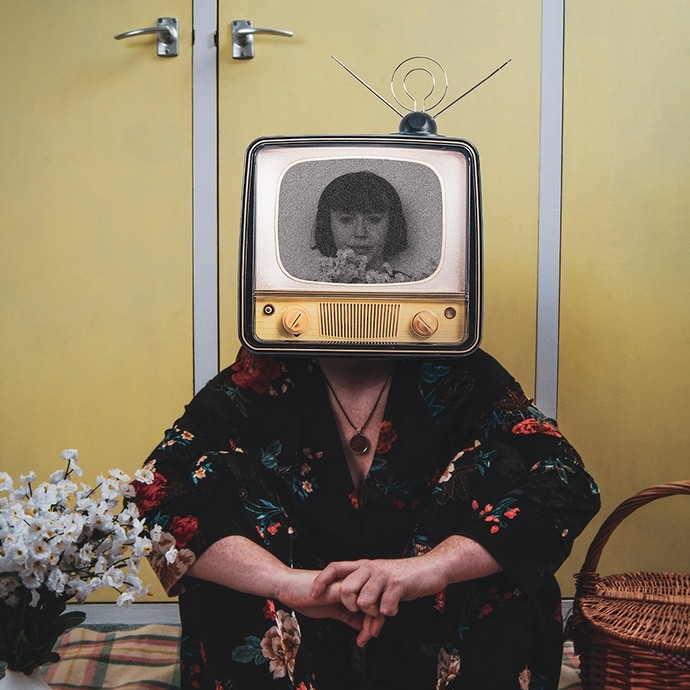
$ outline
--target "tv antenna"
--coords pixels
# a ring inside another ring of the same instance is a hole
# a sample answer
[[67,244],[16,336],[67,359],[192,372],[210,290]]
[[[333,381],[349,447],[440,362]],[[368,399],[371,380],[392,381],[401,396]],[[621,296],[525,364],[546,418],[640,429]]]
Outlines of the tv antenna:
[[[437,134],[436,118],[493,76],[512,61],[509,59],[483,79],[432,115],[431,111],[441,105],[447,94],[448,88],[448,79],[446,70],[435,60],[426,56],[414,56],[402,61],[393,71],[390,81],[393,97],[397,103],[407,114],[401,112],[335,56],[331,56],[334,60],[372,93],[402,118],[399,129],[400,133],[433,135]],[[412,105],[409,108],[402,100]]]

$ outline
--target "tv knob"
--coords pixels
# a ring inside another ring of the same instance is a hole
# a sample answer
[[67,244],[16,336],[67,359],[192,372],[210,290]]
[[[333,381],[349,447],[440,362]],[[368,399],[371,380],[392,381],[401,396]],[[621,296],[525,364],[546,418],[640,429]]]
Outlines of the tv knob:
[[427,338],[433,335],[438,330],[439,322],[438,318],[432,311],[424,310],[419,312],[412,318],[411,327],[413,332],[418,336],[423,338]]
[[298,336],[304,333],[309,328],[310,322],[309,314],[305,308],[298,306],[288,307],[283,314],[281,318],[282,325],[285,331],[291,335]]

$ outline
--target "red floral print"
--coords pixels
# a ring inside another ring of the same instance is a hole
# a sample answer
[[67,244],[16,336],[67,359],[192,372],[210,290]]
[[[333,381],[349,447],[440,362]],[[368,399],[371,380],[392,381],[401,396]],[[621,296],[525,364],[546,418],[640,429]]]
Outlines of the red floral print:
[[379,436],[375,452],[378,454],[383,454],[388,452],[397,438],[397,433],[393,427],[392,422],[384,420],[381,425]]
[[185,517],[175,516],[172,521],[170,528],[170,533],[175,537],[177,549],[184,548],[188,543],[198,532],[198,521],[196,517],[189,515]]
[[133,484],[136,494],[136,503],[140,512],[144,513],[158,507],[165,497],[166,493],[167,479],[157,472],[154,472],[154,480],[149,484],[135,480]]
[[506,507],[506,501],[502,501],[496,508],[491,504],[486,504],[483,509],[479,510],[479,504],[476,500],[472,500],[471,505],[477,517],[481,518],[486,522],[493,523],[490,529],[490,534],[496,534],[500,529],[507,525],[501,520],[501,516],[513,521],[520,511],[520,507]]
[[493,608],[490,603],[485,603],[481,608],[478,614],[479,619],[486,617],[493,612]]
[[282,372],[281,364],[277,360],[267,357],[256,356],[248,352],[244,351],[236,363],[230,368],[235,372],[231,377],[232,381],[240,388],[250,388],[258,393],[264,393],[270,389],[272,381],[278,378]]
[[446,590],[445,589],[435,595],[435,603],[434,608],[436,608],[439,612],[443,613],[445,609]]
[[265,604],[263,608],[264,616],[267,619],[275,620],[276,616],[276,609],[274,601],[270,599],[267,599]]
[[314,690],[314,685],[310,682],[308,686],[306,685],[304,681],[302,681],[296,686],[295,690]]
[[512,429],[512,433],[517,434],[532,434],[541,433],[557,437],[562,437],[562,434],[551,424],[547,422],[543,422],[533,418],[529,418],[518,423]]

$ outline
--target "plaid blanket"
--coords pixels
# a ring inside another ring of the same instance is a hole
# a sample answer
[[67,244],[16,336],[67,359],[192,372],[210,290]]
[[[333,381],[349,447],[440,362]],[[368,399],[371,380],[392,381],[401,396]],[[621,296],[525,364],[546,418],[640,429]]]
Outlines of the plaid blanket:
[[155,690],[179,688],[179,626],[149,625],[134,629],[102,632],[85,628],[76,628],[62,636],[55,649],[61,656],[60,662],[46,667],[45,680],[53,690],[73,690],[108,689]]
[[[179,626],[165,625],[149,625],[133,629],[102,631],[79,627],[62,636],[55,650],[62,656],[60,661],[45,668],[45,679],[53,690],[94,690],[98,689],[173,690],[179,687],[178,655],[179,651]],[[572,643],[565,643],[559,690],[581,690],[578,671],[578,661],[573,652]]]

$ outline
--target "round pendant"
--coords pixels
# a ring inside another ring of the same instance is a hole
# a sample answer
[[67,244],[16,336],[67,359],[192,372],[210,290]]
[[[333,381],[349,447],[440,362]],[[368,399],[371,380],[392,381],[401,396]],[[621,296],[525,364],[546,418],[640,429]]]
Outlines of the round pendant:
[[352,451],[357,454],[363,454],[367,452],[370,446],[370,443],[368,438],[360,432],[358,432],[350,438],[349,445]]

